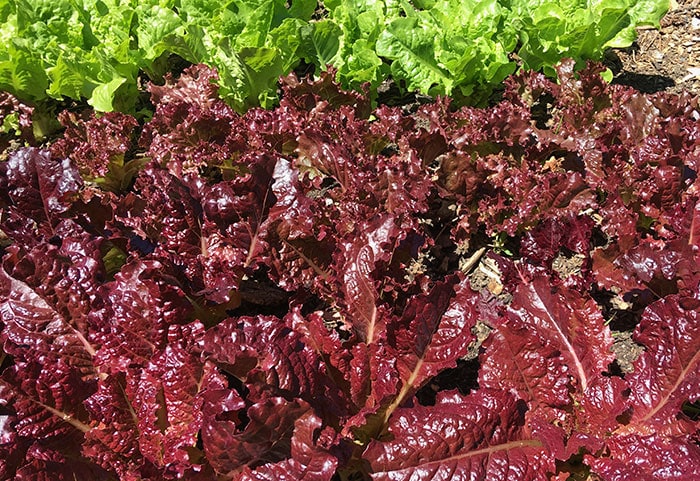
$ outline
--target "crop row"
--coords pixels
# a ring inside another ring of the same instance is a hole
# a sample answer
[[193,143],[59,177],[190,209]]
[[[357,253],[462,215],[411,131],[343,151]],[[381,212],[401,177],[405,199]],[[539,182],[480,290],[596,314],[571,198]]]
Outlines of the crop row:
[[314,66],[317,73],[332,65],[344,87],[359,88],[368,81],[373,92],[390,74],[401,88],[433,95],[450,95],[472,103],[481,100],[520,66],[554,75],[554,65],[563,57],[574,58],[579,64],[588,59],[600,59],[606,47],[628,47],[634,39],[636,26],[656,25],[669,6],[666,0],[569,1],[535,0],[381,0],[295,0],[289,3],[282,0],[1,0],[0,9],[0,87],[26,102],[35,103],[47,99],[86,99],[97,111],[132,111],[138,104],[141,75],[158,83],[180,58],[189,63],[203,63],[218,69],[221,96],[240,113],[252,106],[272,107],[277,101],[277,80],[303,62]]
[[[695,481],[700,475],[697,404],[700,397],[700,110],[697,99],[660,94],[650,96],[603,82],[595,65],[575,75],[571,60],[558,67],[558,83],[532,72],[507,79],[503,100],[491,108],[452,108],[444,98],[409,113],[398,107],[371,108],[369,97],[339,88],[329,72],[314,82],[286,76],[279,108],[235,113],[218,95],[214,70],[198,65],[163,86],[149,86],[155,114],[144,126],[123,113],[61,115],[66,133],[47,149],[16,148],[0,166],[0,227],[7,237],[0,273],[0,479],[115,480],[271,481],[516,479],[525,481],[570,479]],[[630,336],[637,355],[625,362],[616,347],[621,333]],[[27,125],[26,108],[15,102],[19,124]]]

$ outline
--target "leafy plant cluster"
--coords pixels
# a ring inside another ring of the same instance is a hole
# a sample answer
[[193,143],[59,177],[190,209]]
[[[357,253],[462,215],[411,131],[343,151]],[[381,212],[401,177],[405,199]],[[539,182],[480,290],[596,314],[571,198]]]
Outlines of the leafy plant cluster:
[[[492,108],[451,108],[446,98],[408,112],[397,107],[371,108],[367,95],[341,90],[331,71],[316,81],[285,77],[280,105],[274,110],[251,109],[241,117],[219,97],[215,71],[201,65],[190,68],[179,79],[148,87],[157,111],[145,126],[123,113],[64,115],[65,135],[47,149],[16,149],[0,167],[0,227],[7,237],[0,272],[0,479],[34,479],[47,472],[59,480],[278,480],[597,479],[694,480],[700,475],[697,403],[700,396],[700,107],[696,98],[644,94],[603,82],[593,64],[576,76],[571,60],[558,67],[558,84],[535,72],[508,78],[504,99]],[[642,353],[626,367],[613,351],[618,331],[630,331]],[[21,120],[23,105],[8,100]]]
[[330,63],[339,70],[338,76],[344,84],[357,88],[368,81],[374,88],[390,75],[409,91],[418,90],[429,95],[449,95],[461,100],[480,101],[520,65],[526,70],[541,70],[555,77],[554,66],[564,57],[574,58],[581,67],[586,59],[600,60],[608,47],[629,47],[636,37],[636,28],[643,25],[656,26],[669,7],[667,2],[657,0],[606,2],[599,1],[499,0],[390,0],[382,1],[326,0],[324,4],[329,12],[328,17],[313,25],[314,39],[338,37],[339,49],[330,60],[322,58],[316,64]]
[[419,89],[428,94],[452,94],[477,101],[516,69],[516,56],[525,68],[541,69],[553,74],[553,67],[564,55],[580,61],[600,58],[607,47],[631,46],[637,26],[656,25],[668,7],[668,0],[569,1],[533,0],[381,0],[295,0],[289,3],[282,0],[36,0],[1,0],[0,7],[0,88],[32,104],[47,99],[86,99],[96,110],[133,112],[137,102],[142,73],[155,82],[173,68],[173,58],[210,65],[218,69],[221,96],[240,113],[255,105],[270,107],[277,101],[277,80],[304,61],[321,69],[334,64],[344,85],[358,88],[369,81],[373,92],[390,72],[408,91]]
[[189,62],[215,65],[219,71],[222,96],[240,110],[255,105],[271,106],[279,76],[289,72],[300,60],[301,29],[310,19],[317,5],[315,0],[297,0],[288,8],[283,0],[236,0],[225,2],[217,0],[1,0],[0,5],[1,38],[0,57],[0,89],[9,91],[24,101],[36,102],[46,98],[79,100],[84,98],[96,109],[102,111],[133,111],[138,97],[139,75],[142,71],[150,79],[158,81],[174,67],[169,57],[176,55]]

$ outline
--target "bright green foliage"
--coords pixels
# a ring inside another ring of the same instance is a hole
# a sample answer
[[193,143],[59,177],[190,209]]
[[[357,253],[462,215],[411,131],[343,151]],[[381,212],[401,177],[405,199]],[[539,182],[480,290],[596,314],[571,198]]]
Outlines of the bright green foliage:
[[406,17],[394,18],[378,40],[377,50],[380,55],[393,60],[392,73],[399,78],[405,78],[409,89],[416,88],[429,93],[452,94],[459,87],[461,95],[472,96],[474,87],[481,87],[500,82],[516,68],[509,60],[508,55],[516,46],[516,32],[508,22],[508,12],[495,0],[448,0],[435,3],[430,9],[418,11],[405,7]]
[[136,99],[137,77],[140,70],[156,81],[166,72],[168,55],[177,54],[189,62],[213,65],[219,70],[222,95],[237,109],[243,110],[253,105],[272,106],[278,77],[290,71],[299,61],[298,49],[301,44],[301,30],[307,23],[317,5],[316,0],[295,0],[288,9],[283,0],[50,0],[0,0],[0,89],[9,91],[27,101],[40,101],[46,98],[86,98],[92,106],[101,111],[131,110]]
[[[302,30],[307,24],[317,5],[316,0],[295,0],[289,8],[284,0],[172,0],[160,2],[160,9],[168,9],[168,17],[161,28],[169,33],[164,37],[158,33],[151,36],[154,41],[138,47],[152,49],[157,54],[167,51],[177,54],[193,63],[202,63],[216,67],[219,73],[222,97],[238,110],[242,111],[254,105],[271,107],[276,100],[276,87],[278,78],[292,70],[299,63]],[[158,22],[145,20],[143,29],[153,29]],[[143,38],[139,31],[138,39]],[[174,8],[180,15],[172,12]],[[150,0],[144,3],[157,2]]]
[[550,76],[554,75],[554,66],[561,58],[570,57],[580,62],[587,59],[600,59],[605,49],[609,47],[623,48],[631,45],[636,37],[636,26],[659,26],[659,20],[666,12],[669,6],[669,0],[565,0],[561,1],[541,0],[511,0],[511,6],[513,17],[518,19],[521,45],[518,53],[523,60],[526,68],[537,70],[542,69]]
[[[454,96],[469,102],[479,101],[519,66],[514,59],[521,58],[523,68],[542,69],[550,75],[561,57],[573,57],[580,65],[584,60],[601,58],[605,48],[629,46],[634,39],[636,26],[657,24],[668,7],[668,0],[325,0],[97,0],[0,0],[0,90],[7,90],[26,102],[36,102],[45,99],[84,98],[99,111],[132,111],[137,98],[137,82],[140,71],[158,82],[171,66],[168,60],[173,53],[192,63],[202,63],[218,68],[221,96],[239,112],[255,105],[270,107],[277,101],[277,80],[304,60],[323,69],[333,64],[343,85],[358,88],[368,81],[373,90],[390,75],[406,90]],[[320,2],[324,8],[322,18],[312,18]]]
[[77,98],[86,97],[93,106],[101,110],[110,110],[115,107],[128,107],[128,105],[113,105],[116,96],[122,101],[134,97],[138,67],[134,62],[130,48],[130,26],[133,16],[133,9],[114,8],[114,1],[98,2],[86,0],[83,8],[76,8],[77,1],[59,0],[0,0],[0,88],[10,91],[22,99],[39,100],[49,97],[60,99],[64,97]]
[[606,48],[630,46],[636,37],[635,28],[644,25],[657,26],[668,8],[668,0],[342,0],[328,0],[324,3],[329,12],[329,19],[319,24],[327,31],[332,23],[341,30],[339,48],[332,62],[339,70],[339,77],[347,85],[356,86],[369,81],[375,86],[390,72],[397,81],[404,81],[407,90],[419,89],[425,93],[469,97],[471,101],[477,101],[518,67],[510,54],[516,53],[525,69],[542,69],[551,76],[555,75],[553,67],[564,57],[572,57],[580,66],[585,60],[601,58]]
[[407,2],[399,0],[334,0],[325,2],[330,13],[328,22],[334,22],[342,31],[339,50],[332,63],[339,69],[339,77],[346,84],[354,86],[370,81],[375,86],[390,73],[398,81],[403,80],[407,90],[420,90],[425,93],[473,95],[475,88],[489,90],[493,84],[498,83],[515,70],[515,66],[507,56],[516,47],[517,33],[508,21],[509,11],[496,0],[448,0]]

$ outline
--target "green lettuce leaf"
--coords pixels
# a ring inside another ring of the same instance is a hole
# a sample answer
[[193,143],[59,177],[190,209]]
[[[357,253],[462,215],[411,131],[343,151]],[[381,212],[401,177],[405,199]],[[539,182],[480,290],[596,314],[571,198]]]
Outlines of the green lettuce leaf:
[[174,54],[191,63],[205,63],[219,69],[222,93],[233,106],[242,111],[254,105],[271,106],[276,98],[277,79],[298,65],[303,30],[318,4],[311,0],[294,1],[290,7],[284,0],[232,0],[228,2],[209,0],[86,0],[79,2],[71,0],[0,0],[0,89],[9,91],[24,100],[35,102],[47,99],[83,99],[99,111],[119,110],[133,111],[137,97],[137,79],[141,71],[158,82],[170,68],[169,59]]
[[158,82],[181,60],[217,68],[222,95],[239,113],[258,105],[269,107],[277,101],[278,78],[294,69],[302,59],[322,70],[332,64],[343,86],[359,89],[368,82],[373,93],[390,74],[401,89],[435,95],[453,95],[459,103],[480,103],[518,66],[554,75],[554,66],[564,57],[573,58],[580,67],[587,60],[601,58],[606,48],[630,46],[639,26],[657,26],[669,6],[667,0],[328,0],[321,3],[313,0],[119,0],[0,0],[0,88],[27,102],[70,99],[85,100],[97,110],[135,110],[139,75]]
[[659,21],[669,8],[669,0],[646,0],[638,2],[634,0],[596,0],[592,1],[568,0],[563,2],[547,0],[513,0],[511,8],[520,25],[520,35],[521,47],[517,53],[524,62],[524,68],[542,70],[554,77],[554,65],[566,56],[572,58],[581,66],[585,60],[600,60],[608,47],[624,48],[630,46],[636,38],[636,28],[640,26],[659,26]]

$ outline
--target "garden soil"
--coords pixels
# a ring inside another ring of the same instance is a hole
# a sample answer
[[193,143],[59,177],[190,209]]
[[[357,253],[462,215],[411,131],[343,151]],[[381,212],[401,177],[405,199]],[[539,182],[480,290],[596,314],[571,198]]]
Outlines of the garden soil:
[[668,14],[661,20],[661,28],[657,30],[652,28],[640,30],[637,41],[630,47],[625,49],[616,49],[610,52],[607,59],[608,65],[615,74],[615,82],[633,87],[644,92],[651,93],[663,90],[668,92],[680,94],[684,91],[694,95],[700,95],[700,0],[672,0]]

